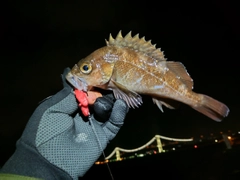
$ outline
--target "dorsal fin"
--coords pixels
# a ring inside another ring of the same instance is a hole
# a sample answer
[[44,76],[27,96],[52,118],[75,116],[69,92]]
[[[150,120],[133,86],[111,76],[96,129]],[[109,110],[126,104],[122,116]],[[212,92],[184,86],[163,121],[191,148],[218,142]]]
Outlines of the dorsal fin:
[[189,89],[193,89],[193,81],[187,71],[184,65],[180,62],[167,61],[166,64],[169,69],[177,75],[177,79],[178,77]]
[[148,55],[148,56],[153,58],[158,61],[165,61],[164,55],[160,48],[156,49],[156,44],[154,45],[152,45],[151,40],[147,41],[146,42],[145,37],[139,38],[139,34],[137,34],[133,37],[132,38],[131,31],[124,37],[123,38],[122,34],[120,30],[115,39],[113,38],[111,34],[110,34],[108,42],[106,39],[106,42],[107,46],[111,46],[126,47],[133,49],[133,50],[141,52]]

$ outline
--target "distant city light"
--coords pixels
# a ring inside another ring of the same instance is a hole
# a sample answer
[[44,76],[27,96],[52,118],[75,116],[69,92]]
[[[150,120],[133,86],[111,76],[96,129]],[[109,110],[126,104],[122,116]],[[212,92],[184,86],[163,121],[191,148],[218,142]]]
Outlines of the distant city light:
[[[212,133],[208,133],[210,134],[207,136],[200,135],[200,138],[196,139],[193,142],[193,138],[189,139],[182,139],[170,138],[158,135],[157,135],[144,145],[134,149],[125,149],[117,147],[115,149],[110,155],[108,158],[105,158],[105,161],[98,161],[94,163],[98,165],[99,165],[111,162],[115,162],[124,160],[137,158],[158,154],[165,152],[176,151],[183,148],[183,149],[192,148],[196,149],[200,147],[197,147],[203,143],[201,142],[212,143],[210,144],[217,143],[225,143],[226,144],[228,149],[230,149],[231,149],[231,144],[235,144],[235,141],[239,143],[240,141],[239,135],[240,135],[240,131],[238,131],[234,133],[230,133],[232,134],[231,136],[229,132],[225,134],[222,132],[219,133],[223,135],[220,137],[214,137],[216,136]],[[169,143],[165,143],[160,141],[160,145],[157,140],[157,145],[150,143],[153,143],[157,138],[161,138],[164,140],[171,140],[171,142]],[[114,154],[116,154],[116,158],[110,159]],[[191,146],[187,146],[190,144],[184,142],[188,142],[192,141]],[[132,153],[132,154],[128,156],[125,154],[127,152]],[[161,147],[161,151],[155,149]],[[146,149],[148,150],[144,152],[140,150]],[[201,148],[205,147],[205,143]],[[124,153],[120,155],[120,151]],[[237,137],[235,134],[239,134]],[[228,144],[230,144],[230,148],[228,146]],[[173,141],[177,141],[178,142],[173,142]],[[137,151],[141,151],[142,152],[137,152]],[[181,143],[181,141],[183,142],[185,143]],[[173,145],[175,146],[177,147],[173,147]],[[163,147],[165,148],[167,149],[163,149]]]

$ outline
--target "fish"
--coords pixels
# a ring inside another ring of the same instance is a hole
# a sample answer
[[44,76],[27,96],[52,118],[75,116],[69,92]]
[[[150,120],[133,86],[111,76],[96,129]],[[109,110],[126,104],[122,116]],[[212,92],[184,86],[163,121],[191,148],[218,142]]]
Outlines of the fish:
[[193,81],[183,64],[177,61],[170,61],[166,59],[164,53],[160,48],[156,48],[156,44],[152,44],[151,40],[146,41],[144,36],[140,38],[138,33],[133,37],[130,30],[123,38],[121,30],[114,39],[111,34],[110,34],[105,46],[96,50],[86,57],[82,59],[76,64],[73,67],[66,76],[67,81],[78,90],[81,90],[86,92],[94,88],[99,88],[113,91],[115,98],[124,100],[129,107],[136,108],[142,105],[143,101],[141,95],[145,95],[150,96],[159,109],[163,112],[163,106],[172,109],[176,109],[180,103],[186,104],[195,110],[216,121],[219,122],[228,116],[230,110],[225,104],[209,96],[203,94],[197,93],[193,91]]

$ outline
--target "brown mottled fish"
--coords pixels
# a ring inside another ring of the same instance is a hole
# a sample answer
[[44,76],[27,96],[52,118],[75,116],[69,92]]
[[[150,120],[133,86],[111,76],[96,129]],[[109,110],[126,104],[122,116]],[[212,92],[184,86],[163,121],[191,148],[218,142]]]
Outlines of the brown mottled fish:
[[148,95],[152,97],[153,101],[158,107],[163,112],[162,105],[172,109],[176,107],[176,102],[178,101],[186,104],[203,114],[216,121],[220,121],[229,114],[229,108],[224,104],[206,95],[196,93],[192,91],[193,87],[193,81],[181,62],[166,61],[163,53],[160,49],[156,49],[156,45],[152,45],[151,40],[146,42],[144,37],[140,38],[138,34],[132,37],[130,31],[124,38],[120,31],[114,40],[110,33],[109,41],[106,40],[106,46],[98,49],[85,58],[79,61],[71,70],[67,75],[66,78],[74,87],[80,90],[87,91],[94,87],[105,89],[112,90],[116,99],[121,99],[125,100],[129,107],[137,107],[143,103],[140,94]]

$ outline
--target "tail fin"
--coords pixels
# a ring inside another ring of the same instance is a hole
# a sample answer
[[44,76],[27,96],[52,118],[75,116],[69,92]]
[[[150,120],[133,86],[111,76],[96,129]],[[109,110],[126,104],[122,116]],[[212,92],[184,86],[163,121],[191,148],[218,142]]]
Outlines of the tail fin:
[[192,106],[192,108],[205,115],[214,120],[218,122],[221,122],[224,117],[227,117],[230,110],[229,109],[226,105],[206,95],[200,94],[199,94],[202,98],[202,103],[200,105],[196,106]]

